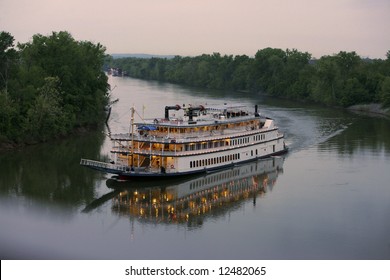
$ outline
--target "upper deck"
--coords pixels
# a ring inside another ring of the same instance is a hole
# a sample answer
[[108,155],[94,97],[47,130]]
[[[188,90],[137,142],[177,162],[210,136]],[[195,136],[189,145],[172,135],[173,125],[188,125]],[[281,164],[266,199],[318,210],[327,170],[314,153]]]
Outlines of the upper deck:
[[[239,105],[231,106],[226,105],[209,107],[205,106],[189,107],[183,107],[177,106],[166,106],[165,118],[158,118],[145,120],[141,123],[134,123],[133,135],[129,133],[111,135],[111,139],[115,141],[133,141],[131,140],[146,142],[173,143],[180,143],[204,141],[216,140],[231,137],[237,137],[244,136],[275,129],[273,121],[260,116],[257,111],[257,105],[254,112],[248,111],[247,107]],[[169,115],[169,110],[175,110],[174,114]],[[182,110],[181,116],[177,111]]]

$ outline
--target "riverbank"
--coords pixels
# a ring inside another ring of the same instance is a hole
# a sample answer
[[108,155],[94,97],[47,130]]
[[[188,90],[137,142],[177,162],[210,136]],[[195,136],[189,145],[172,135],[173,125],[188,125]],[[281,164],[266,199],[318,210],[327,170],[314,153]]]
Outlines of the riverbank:
[[370,104],[366,104],[354,105],[347,108],[347,109],[351,111],[362,112],[371,114],[375,114],[382,115],[390,117],[390,107],[388,108],[383,108],[383,106],[381,104],[377,103],[372,103]]
[[105,124],[103,122],[96,124],[92,124],[84,126],[77,127],[75,128],[70,132],[66,134],[57,135],[57,136],[51,138],[44,141],[29,139],[31,140],[26,140],[22,142],[16,142],[6,139],[4,139],[0,138],[0,153],[17,149],[21,149],[25,147],[30,146],[37,145],[45,143],[68,139],[73,136],[78,135],[83,135],[101,129],[100,126],[102,126]]

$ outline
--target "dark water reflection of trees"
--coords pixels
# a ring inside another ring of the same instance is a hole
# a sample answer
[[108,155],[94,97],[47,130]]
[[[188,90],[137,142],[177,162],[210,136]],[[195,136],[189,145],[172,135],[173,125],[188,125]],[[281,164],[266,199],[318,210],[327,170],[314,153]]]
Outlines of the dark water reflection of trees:
[[94,186],[97,178],[101,177],[102,175],[84,168],[80,168],[79,162],[81,157],[86,157],[99,159],[101,147],[105,137],[99,129],[95,132],[88,132],[82,135],[70,137],[67,139],[26,147],[20,150],[7,152],[0,155],[0,166],[1,170],[0,183],[0,195],[9,196],[22,196],[29,201],[36,201],[66,205],[78,206],[93,199],[94,195]]

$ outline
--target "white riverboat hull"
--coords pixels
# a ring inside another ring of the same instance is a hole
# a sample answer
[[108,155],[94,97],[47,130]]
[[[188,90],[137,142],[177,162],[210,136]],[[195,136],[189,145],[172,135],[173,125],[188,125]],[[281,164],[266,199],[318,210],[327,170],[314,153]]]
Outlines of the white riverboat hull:
[[[282,155],[288,152],[288,148],[284,147],[283,149],[261,156],[251,156],[251,150],[243,149],[235,152],[242,153],[244,158],[240,160],[232,160],[228,162],[215,164],[214,166],[204,166],[180,171],[173,168],[167,172],[163,173],[156,170],[152,171],[144,170],[131,170],[131,168],[127,166],[120,166],[110,163],[82,159],[80,163],[82,165],[98,171],[119,176],[120,179],[143,178],[147,177],[152,178],[162,178],[183,176],[201,173],[206,173],[213,172],[249,162],[274,156]],[[190,157],[181,159],[180,162],[187,162],[202,161],[211,157],[198,156],[196,157]],[[212,156],[215,157],[224,157],[225,155],[221,153],[217,153]]]

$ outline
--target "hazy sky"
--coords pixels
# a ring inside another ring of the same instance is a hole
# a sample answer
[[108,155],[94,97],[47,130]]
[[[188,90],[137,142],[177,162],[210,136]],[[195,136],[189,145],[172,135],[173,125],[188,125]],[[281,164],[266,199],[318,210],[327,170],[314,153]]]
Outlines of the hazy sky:
[[323,55],[330,55],[341,51],[356,51],[360,56],[383,59],[390,48],[390,0],[204,0],[29,0],[0,0],[0,29],[11,33],[17,42],[28,42],[34,34],[50,35],[52,31],[68,30],[77,40],[88,40],[105,45],[108,53],[136,53],[190,55],[210,54],[215,53],[253,56],[257,50],[269,47],[287,49],[295,48],[301,51],[306,51],[318,58]]

